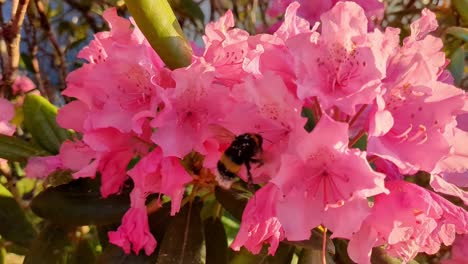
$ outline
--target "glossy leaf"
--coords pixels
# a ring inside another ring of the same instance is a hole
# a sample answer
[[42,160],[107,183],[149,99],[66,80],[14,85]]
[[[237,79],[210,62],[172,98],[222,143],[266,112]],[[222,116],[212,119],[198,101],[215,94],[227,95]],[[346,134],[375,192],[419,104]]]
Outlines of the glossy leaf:
[[223,207],[225,209],[233,216],[237,219],[241,221],[243,211],[248,201],[247,193],[232,189],[226,190],[220,187],[216,187],[215,192],[215,196],[217,200]]
[[71,243],[68,237],[68,233],[72,230],[71,229],[61,226],[48,223],[42,230],[38,237],[33,243],[28,254],[25,256],[24,264],[58,264],[67,263],[68,257],[72,250]]
[[460,15],[464,20],[466,22],[468,22],[468,0],[452,0],[452,2],[456,9]]
[[154,254],[147,256],[142,250],[139,255],[132,254],[126,254],[121,248],[114,245],[110,244],[103,252],[99,257],[96,262],[96,264],[152,264],[156,263],[156,255]]
[[463,46],[461,46],[453,52],[450,58],[450,63],[448,67],[454,79],[456,84],[459,84],[462,79],[464,75],[465,59],[465,51]]
[[31,223],[27,219],[25,214],[22,209],[17,202],[12,196],[10,192],[2,185],[0,183],[0,236],[4,239],[15,243],[19,245],[24,247],[28,247],[32,241],[36,236],[36,232]]
[[209,218],[204,221],[204,229],[206,248],[206,264],[222,264],[227,263],[228,258],[227,255],[228,250],[227,237],[225,231],[224,226],[220,218]]
[[180,26],[167,0],[126,0],[125,2],[132,16],[150,44],[169,68],[173,69],[188,66],[191,62],[192,50],[184,35]]
[[27,142],[16,137],[8,136],[0,134],[0,158],[5,159],[11,161],[26,161],[29,157],[34,156],[38,156],[47,155],[47,152]]
[[159,246],[160,246],[157,263],[162,264],[169,264],[178,263],[182,264],[189,263],[204,263],[205,255],[205,248],[203,234],[203,226],[200,215],[202,203],[198,201],[194,201],[186,204],[179,213],[174,216],[167,227],[166,232]]
[[196,3],[192,0],[170,0],[169,2],[175,11],[185,17],[189,17],[191,19],[195,21],[198,27],[203,27],[204,18],[204,14],[199,4]]
[[468,28],[458,27],[450,27],[446,29],[446,33],[454,36],[460,39],[466,41],[464,42],[468,42]]
[[[299,255],[298,264],[310,264],[323,263],[322,258],[322,250],[318,249],[304,248]],[[326,263],[329,264],[333,264],[335,263],[333,259],[329,253],[325,253]]]
[[72,264],[93,263],[95,263],[96,257],[90,244],[88,239],[82,239],[78,244],[72,257]]
[[34,213],[41,217],[56,223],[68,225],[73,225],[106,224],[119,222],[124,214],[129,208],[130,202],[128,194],[112,195],[105,199],[101,197],[100,193],[92,186],[93,182],[89,179],[78,179],[69,183],[46,189],[33,199],[31,206]]
[[259,254],[253,254],[246,250],[245,248],[241,248],[240,252],[235,252],[229,264],[276,264],[291,263],[294,253],[294,247],[281,242],[274,256],[268,254],[267,246],[263,247]]
[[61,143],[71,136],[68,131],[58,126],[57,121],[56,123],[57,108],[46,99],[38,95],[30,94],[27,95],[23,106],[24,112],[24,123],[26,128],[31,134],[34,140],[43,148],[51,153],[55,154],[58,153]]

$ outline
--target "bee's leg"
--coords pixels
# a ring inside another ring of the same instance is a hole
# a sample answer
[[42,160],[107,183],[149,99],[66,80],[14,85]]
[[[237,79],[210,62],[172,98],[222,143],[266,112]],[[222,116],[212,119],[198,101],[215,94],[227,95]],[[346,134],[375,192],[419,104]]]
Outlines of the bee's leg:
[[247,170],[248,178],[247,186],[249,190],[253,193],[255,193],[255,190],[253,184],[253,178],[251,172],[251,170],[250,161],[246,161],[245,164]]

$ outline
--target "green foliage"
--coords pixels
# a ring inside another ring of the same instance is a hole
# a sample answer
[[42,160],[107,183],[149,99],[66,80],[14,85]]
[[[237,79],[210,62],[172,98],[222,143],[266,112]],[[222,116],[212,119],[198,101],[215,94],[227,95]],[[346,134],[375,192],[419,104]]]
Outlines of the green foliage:
[[129,10],[141,30],[151,45],[168,67],[173,69],[190,65],[192,51],[172,10],[167,0],[127,0],[126,3]]
[[57,224],[77,226],[95,224],[107,224],[119,222],[123,215],[128,210],[130,201],[127,192],[119,195],[112,195],[105,199],[101,197],[96,180],[84,179],[79,179],[69,183],[46,189],[34,198],[31,205],[32,211],[39,216]]
[[27,95],[23,106],[24,112],[24,124],[26,128],[31,134],[34,140],[44,149],[54,154],[58,153],[61,143],[70,137],[70,133],[66,130],[58,126],[56,121],[57,111],[58,113],[57,107],[53,105],[45,98],[37,95],[31,94],[32,95]]

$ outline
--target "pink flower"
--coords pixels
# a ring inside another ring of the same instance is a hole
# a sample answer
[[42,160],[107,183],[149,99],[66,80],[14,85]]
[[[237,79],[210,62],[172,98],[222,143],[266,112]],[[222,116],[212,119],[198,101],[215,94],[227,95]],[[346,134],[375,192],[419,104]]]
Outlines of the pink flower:
[[354,115],[356,105],[370,103],[378,94],[383,73],[376,66],[376,59],[372,45],[367,39],[367,20],[361,7],[351,2],[339,2],[335,7],[322,16],[322,33],[317,40],[312,37],[309,41],[299,38],[294,38],[286,45],[295,48],[291,50],[294,60],[297,79],[297,91],[298,97],[306,102],[310,102],[313,97],[317,97],[323,109],[327,110],[335,106],[343,112],[349,115]]
[[468,250],[467,252],[468,244],[468,235],[464,234],[466,235],[457,235],[453,244],[452,243],[451,258],[448,260],[444,260],[443,259],[442,264],[464,264],[468,258]]
[[15,110],[13,104],[11,104],[8,100],[1,98],[0,99],[0,134],[2,134],[10,136],[14,134],[16,130],[16,126],[10,123],[10,122],[13,118],[15,114]]
[[205,36],[202,37],[205,44],[205,51],[203,55],[204,60],[215,67],[216,71],[213,73],[216,79],[218,79],[226,85],[230,86],[236,83],[239,83],[244,73],[242,68],[244,59],[247,55],[248,50],[248,45],[247,40],[249,36],[249,33],[241,29],[233,28],[235,24],[232,12],[229,10],[217,21],[208,24],[205,29]]
[[135,167],[128,171],[128,175],[132,178],[135,188],[141,190],[143,194],[147,195],[153,193],[160,193],[169,196],[171,199],[172,204],[171,215],[175,215],[179,211],[181,202],[185,189],[185,185],[192,180],[190,176],[181,165],[179,159],[175,157],[163,157],[162,152],[160,148],[157,148],[145,156],[135,165]]
[[[337,230],[336,234],[345,237],[359,229],[360,223],[368,214],[368,207],[366,198],[387,191],[384,186],[384,175],[373,171],[366,159],[366,153],[355,149],[348,149],[348,128],[346,124],[334,121],[326,115],[323,115],[319,122],[310,134],[303,132],[295,135],[296,140],[291,146],[292,150],[290,154],[283,154],[280,168],[276,176],[272,179],[273,183],[279,187],[283,195],[278,204],[278,217],[284,229],[286,237],[290,240],[301,240],[309,238],[311,229],[321,224]],[[341,224],[337,224],[337,218],[345,219],[350,212],[356,220]],[[296,215],[292,219],[290,215]]]
[[279,199],[280,193],[279,189],[273,184],[269,183],[256,192],[254,196],[249,201],[244,211],[242,218],[240,229],[235,239],[231,245],[231,248],[237,251],[243,246],[253,253],[258,254],[262,248],[264,242],[270,243],[269,244],[268,254],[274,255],[278,247],[280,241],[284,240],[284,232],[278,219],[275,206],[275,202]]
[[[118,17],[115,9],[109,9],[103,14],[111,26],[111,31],[96,34],[96,39],[86,48],[79,53],[79,57],[86,59],[89,63],[69,74],[67,78],[67,88],[62,94],[79,99],[82,105],[74,105],[84,111],[79,114],[80,120],[83,124],[72,125],[88,130],[113,127],[124,133],[134,130],[140,133],[141,123],[133,123],[133,117],[139,113],[151,110],[155,110],[158,99],[154,97],[157,89],[167,74],[160,59],[137,28],[132,28],[131,22],[123,18]],[[58,117],[62,120],[72,118],[67,118],[72,111],[64,111],[65,117]]]
[[33,178],[37,178],[41,179],[46,177],[53,172],[63,167],[60,157],[58,156],[38,157],[33,157],[29,158],[27,165],[25,168],[25,173],[27,177]]
[[36,88],[35,84],[26,76],[22,75],[19,75],[15,80],[12,87],[13,91],[13,94],[17,94],[24,93],[28,92]]
[[148,219],[145,204],[145,200],[146,196],[141,193],[140,189],[136,188],[131,192],[131,199],[132,203],[131,208],[127,211],[122,220],[122,224],[117,231],[109,232],[108,234],[110,243],[117,245],[123,249],[126,254],[129,254],[132,247],[134,253],[138,254],[141,249],[145,250],[146,255],[152,254],[157,244],[155,239],[149,230]]
[[[330,10],[333,6],[342,1],[336,0],[297,0],[301,7],[298,13],[301,17],[313,24],[319,20],[322,14]],[[383,15],[384,11],[384,5],[380,2],[376,0],[355,0],[355,2],[361,6],[365,11],[368,18],[372,20],[377,19],[381,19]],[[291,3],[295,3],[294,0],[272,0],[268,9],[267,14],[272,17],[275,17],[281,15]]]
[[211,134],[210,129],[210,125],[216,125],[224,118],[231,108],[231,104],[229,100],[229,88],[219,83],[214,83],[215,68],[201,61],[195,63],[188,67],[175,70],[173,73],[173,77],[176,82],[176,88],[161,90],[160,95],[164,101],[164,106],[152,122],[150,126],[157,128],[151,137],[152,141],[160,146],[163,152],[164,156],[174,156],[182,158],[193,150],[206,155],[204,144]]
[[420,170],[431,172],[436,168],[437,163],[450,153],[450,144],[443,131],[449,131],[453,118],[464,106],[464,92],[452,85],[437,81],[439,74],[445,65],[445,55],[439,49],[442,45],[440,39],[425,35],[435,28],[435,18],[430,11],[425,11],[422,18],[412,23],[412,35],[405,40],[403,46],[389,58],[386,77],[383,84],[384,90],[383,99],[385,106],[379,105],[379,110],[371,112],[370,120],[381,120],[373,123],[368,143],[368,151],[390,161],[396,165],[402,174],[410,174]]
[[416,185],[402,181],[391,181],[386,184],[391,193],[376,196],[374,202],[371,213],[363,223],[361,228],[351,239],[348,248],[348,253],[352,260],[358,263],[370,263],[370,255],[372,247],[386,244],[386,250],[389,255],[401,258],[405,263],[409,261],[419,252],[425,252],[432,255],[439,250],[441,244],[450,245],[453,241],[456,233],[465,233],[467,229],[468,213],[461,208],[456,206],[439,196]]

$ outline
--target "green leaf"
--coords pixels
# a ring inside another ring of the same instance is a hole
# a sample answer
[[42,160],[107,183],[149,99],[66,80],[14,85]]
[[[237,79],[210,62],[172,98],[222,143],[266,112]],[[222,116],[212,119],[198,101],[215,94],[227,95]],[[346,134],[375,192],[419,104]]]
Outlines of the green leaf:
[[6,253],[7,253],[5,249],[6,248],[0,247],[0,264],[4,264],[5,263]]
[[[299,255],[298,264],[310,264],[323,263],[322,260],[322,250],[320,249],[316,249],[304,248]],[[333,264],[335,263],[331,255],[327,252],[326,254],[325,252],[326,263],[329,264]]]
[[465,47],[461,46],[453,52],[450,58],[450,63],[448,67],[448,68],[452,75],[454,79],[456,84],[459,84],[463,78],[464,74],[465,60],[465,53],[464,48]]
[[36,233],[31,223],[27,219],[25,214],[17,202],[12,196],[10,192],[2,185],[0,183],[0,235],[4,239],[15,243],[19,245],[24,247],[28,247],[32,241],[36,237]]
[[[283,243],[284,243],[304,248],[313,249],[317,249],[321,250],[322,248],[323,236],[323,232],[316,230],[318,229],[313,229],[311,233],[311,237],[307,240],[297,241],[292,241],[284,240]],[[335,249],[333,241],[330,239],[329,235],[327,235],[326,240],[326,248],[327,252],[333,255],[335,254]]]
[[307,118],[307,122],[304,127],[304,128],[307,132],[311,132],[315,126],[316,124],[315,119],[313,113],[313,111],[309,108],[303,107],[302,109],[301,116],[305,117]]
[[61,143],[70,137],[70,133],[66,130],[58,126],[57,121],[56,123],[57,108],[46,99],[38,95],[31,94],[27,95],[23,106],[24,112],[24,123],[26,128],[31,134],[33,138],[41,147],[54,154],[58,153]]
[[248,201],[247,193],[233,189],[226,190],[217,186],[215,190],[215,196],[217,200],[223,207],[225,209],[233,216],[240,221],[242,218],[243,211]]
[[468,28],[458,27],[453,26],[446,29],[446,33],[454,36],[460,39],[466,41],[464,42],[468,42]]
[[198,27],[203,27],[204,19],[204,14],[199,5],[192,0],[170,0],[169,2],[176,12],[177,12],[186,17],[193,19],[196,23]]
[[145,36],[148,41],[167,66],[172,69],[188,66],[191,62],[192,50],[184,35],[180,26],[167,0],[126,0],[125,2],[130,12],[136,23]]
[[71,262],[75,264],[90,263],[95,263],[96,257],[94,254],[93,250],[88,239],[82,239],[78,244],[72,258]]
[[72,225],[107,224],[119,222],[124,214],[128,210],[130,202],[128,194],[113,195],[106,198],[102,198],[98,190],[92,185],[97,182],[90,179],[78,179],[69,183],[46,189],[38,195],[32,200],[31,207],[34,213],[41,217],[49,220],[55,223],[66,225]]
[[71,230],[62,226],[58,226],[50,223],[45,226],[45,227],[41,232],[37,239],[33,243],[30,249],[30,253],[25,256],[24,264],[65,264],[69,255],[73,251],[70,240],[68,238],[68,234]]
[[228,259],[227,254],[228,250],[227,237],[225,231],[224,226],[220,218],[209,218],[204,221],[204,226],[206,249],[206,264],[226,264]]
[[465,22],[468,22],[468,0],[452,0],[452,2],[455,7],[455,8],[458,12]]
[[364,134],[364,135],[360,137],[358,141],[351,147],[356,148],[357,148],[361,150],[361,151],[365,151],[367,148],[368,137],[367,134]]
[[138,256],[132,253],[127,254],[119,247],[111,244],[107,247],[99,257],[96,262],[98,264],[152,264],[156,263],[156,255],[154,254],[147,256],[142,250]]
[[46,155],[49,153],[36,147],[29,143],[16,137],[8,136],[0,134],[0,158],[5,159],[11,161],[26,161],[29,157],[34,156],[41,156]]
[[179,213],[172,217],[160,246],[157,263],[161,264],[186,263],[204,263],[205,253],[203,234],[203,226],[200,215],[202,204],[200,201],[195,201],[186,204]]
[[269,255],[267,246],[263,246],[259,254],[253,254],[247,251],[243,246],[239,252],[235,252],[229,264],[276,264],[291,263],[294,253],[294,247],[280,242],[280,244],[274,256]]

